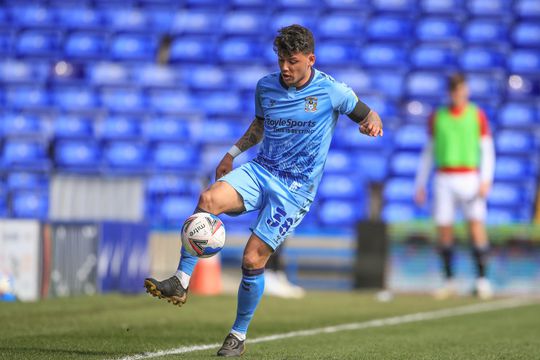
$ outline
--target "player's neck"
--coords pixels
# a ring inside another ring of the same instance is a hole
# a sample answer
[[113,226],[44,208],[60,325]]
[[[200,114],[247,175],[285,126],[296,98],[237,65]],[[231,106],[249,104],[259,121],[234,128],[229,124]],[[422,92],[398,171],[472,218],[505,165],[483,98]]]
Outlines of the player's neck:
[[466,108],[469,103],[468,101],[464,101],[466,102],[455,103],[451,103],[450,106],[450,111],[453,113],[460,113]]
[[310,80],[312,76],[313,69],[310,67],[308,72],[307,72],[305,77],[301,80],[292,86],[298,88],[296,89],[301,88],[307,84]]

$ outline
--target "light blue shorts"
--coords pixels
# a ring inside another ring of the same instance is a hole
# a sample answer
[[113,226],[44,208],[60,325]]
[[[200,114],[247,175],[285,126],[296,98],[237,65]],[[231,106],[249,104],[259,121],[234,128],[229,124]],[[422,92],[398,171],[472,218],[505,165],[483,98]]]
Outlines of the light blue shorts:
[[226,182],[232,186],[243,198],[245,209],[244,213],[260,210],[258,217],[250,227],[251,231],[265,242],[274,250],[284,241],[287,236],[301,221],[309,210],[312,200],[294,194],[289,191],[286,185],[257,163],[251,161],[240,166],[218,180]]

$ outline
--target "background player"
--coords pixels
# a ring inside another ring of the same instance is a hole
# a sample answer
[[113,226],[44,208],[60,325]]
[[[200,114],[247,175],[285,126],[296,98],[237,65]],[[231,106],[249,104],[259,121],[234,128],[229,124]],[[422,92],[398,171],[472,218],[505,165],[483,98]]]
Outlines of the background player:
[[473,255],[477,269],[477,277],[475,288],[477,295],[482,298],[491,298],[492,288],[486,277],[486,265],[489,246],[484,222],[486,214],[486,199],[492,183],[495,157],[493,144],[486,115],[479,107],[469,101],[469,91],[463,74],[454,74],[449,80],[450,105],[438,108],[429,120],[429,129],[430,139],[423,151],[416,179],[416,194],[415,199],[418,204],[424,204],[426,197],[425,189],[434,158],[437,171],[434,181],[434,217],[437,227],[440,254],[444,265],[445,285],[434,294],[438,298],[446,298],[456,293],[456,286],[453,280],[454,275],[453,264],[454,247],[453,226],[456,207],[460,206],[468,223]]
[[[223,356],[238,356],[243,353],[247,329],[264,290],[264,267],[271,254],[300,222],[308,211],[315,195],[320,181],[334,129],[339,114],[346,114],[359,125],[360,132],[370,136],[383,136],[382,123],[378,115],[357,98],[350,88],[327,75],[313,68],[315,61],[313,36],[310,30],[298,25],[281,28],[274,41],[274,49],[278,57],[280,72],[269,74],[258,81],[255,97],[256,116],[247,131],[222,159],[216,170],[217,182],[201,194],[196,211],[204,211],[217,215],[222,213],[237,214],[259,210],[258,218],[251,227],[252,233],[245,247],[242,262],[242,278],[238,293],[238,306],[236,320],[218,355]],[[154,279],[147,279],[144,284],[152,295],[165,298],[179,305],[185,303],[190,276],[198,259],[183,250],[177,274],[161,282]],[[232,171],[234,157],[263,140],[256,158]]]

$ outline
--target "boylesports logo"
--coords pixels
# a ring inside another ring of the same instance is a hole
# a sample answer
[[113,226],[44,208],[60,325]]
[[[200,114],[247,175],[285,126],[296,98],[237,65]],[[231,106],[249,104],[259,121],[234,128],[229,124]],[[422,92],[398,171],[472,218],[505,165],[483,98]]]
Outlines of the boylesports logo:
[[317,109],[317,97],[310,96],[305,98],[305,112],[315,112]]
[[281,132],[293,133],[298,134],[308,134],[313,133],[316,122],[311,120],[303,121],[300,120],[286,119],[281,118],[277,119],[272,119],[268,117],[265,120],[265,127],[268,129],[272,129],[272,131]]

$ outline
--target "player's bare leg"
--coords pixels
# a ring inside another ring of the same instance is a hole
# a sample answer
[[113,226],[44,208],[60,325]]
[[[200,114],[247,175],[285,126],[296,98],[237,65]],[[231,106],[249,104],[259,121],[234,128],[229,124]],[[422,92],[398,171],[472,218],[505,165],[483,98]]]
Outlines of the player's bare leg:
[[[174,305],[181,306],[185,303],[187,299],[189,280],[198,258],[189,254],[182,250],[182,258],[177,273],[169,278],[162,281],[151,278],[145,279],[144,285],[148,293],[157,298],[166,300]],[[240,212],[244,210],[243,200],[233,187],[225,182],[217,182],[201,194],[195,212],[208,212],[215,215],[218,215],[224,212]]]
[[486,270],[489,247],[487,232],[483,221],[475,220],[471,220],[469,223],[469,230],[472,242],[472,255],[477,267],[477,277],[474,291],[477,296],[482,299],[489,299],[493,297],[493,290],[491,284],[486,276]]
[[439,250],[443,264],[445,276],[445,280],[442,287],[435,291],[434,297],[441,300],[456,296],[457,292],[456,286],[453,277],[454,275],[453,268],[454,240],[453,225],[441,225],[437,226],[437,230],[439,242]]

